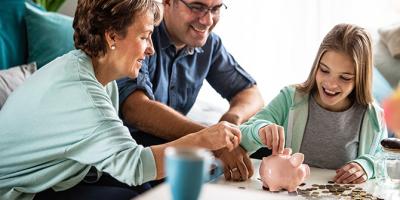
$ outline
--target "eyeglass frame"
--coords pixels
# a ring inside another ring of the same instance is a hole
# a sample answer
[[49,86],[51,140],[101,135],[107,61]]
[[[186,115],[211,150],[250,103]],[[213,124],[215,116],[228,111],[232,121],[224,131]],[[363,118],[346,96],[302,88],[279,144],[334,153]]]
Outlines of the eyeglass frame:
[[[203,17],[210,13],[213,15],[211,16],[219,16],[221,8],[227,9],[228,7],[223,3],[220,4],[212,7],[209,7],[203,4],[199,3],[193,3],[199,6],[195,6],[191,3],[188,3],[182,0],[178,0],[181,2],[193,13],[199,16],[199,17]],[[199,11],[200,10],[202,11]]]

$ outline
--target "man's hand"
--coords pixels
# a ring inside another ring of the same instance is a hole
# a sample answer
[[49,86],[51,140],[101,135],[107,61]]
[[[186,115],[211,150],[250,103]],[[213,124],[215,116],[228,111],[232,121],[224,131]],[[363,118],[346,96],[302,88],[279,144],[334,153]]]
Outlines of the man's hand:
[[229,152],[227,148],[224,148],[219,150],[215,152],[216,157],[223,161],[224,165],[224,175],[226,180],[230,181],[244,181],[250,178],[253,174],[254,173],[252,164],[249,157],[246,152],[242,147],[238,146],[233,150]]

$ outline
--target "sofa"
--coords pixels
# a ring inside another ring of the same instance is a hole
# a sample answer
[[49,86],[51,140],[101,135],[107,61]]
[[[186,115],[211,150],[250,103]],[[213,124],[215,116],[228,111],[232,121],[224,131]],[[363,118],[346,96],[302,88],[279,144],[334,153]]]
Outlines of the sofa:
[[375,98],[381,103],[384,99],[388,97],[398,85],[400,80],[400,24],[395,24],[380,28],[377,33],[373,36],[374,42],[373,46],[374,56],[374,64],[376,68],[374,72],[374,86],[373,90]]
[[61,14],[48,12],[30,0],[1,0],[0,3],[0,109],[8,95],[28,77],[38,69],[57,57],[62,55],[74,48],[73,43],[73,37],[72,18]]

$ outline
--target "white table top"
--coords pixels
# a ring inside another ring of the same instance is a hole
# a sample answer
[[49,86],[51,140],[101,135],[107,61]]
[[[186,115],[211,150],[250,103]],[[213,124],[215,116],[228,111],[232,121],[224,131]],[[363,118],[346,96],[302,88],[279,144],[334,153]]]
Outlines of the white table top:
[[[259,179],[258,168],[259,170],[260,160],[252,160],[255,170],[255,174],[248,180],[244,182],[235,182],[225,181],[223,177],[222,177],[216,182],[204,184],[200,197],[200,200],[222,200],[220,199],[229,200],[241,200],[245,199],[258,200],[275,199],[273,200],[290,199],[307,199],[299,195],[297,196],[290,195],[286,192],[280,192],[276,193],[262,190],[262,183]],[[356,187],[360,187],[376,197],[379,197],[385,199],[400,199],[400,190],[384,190],[372,180],[362,184],[356,185]],[[312,184],[328,184],[328,181],[334,177],[336,171],[316,168],[311,168],[311,173],[309,178],[305,181],[306,185],[298,188],[306,188],[311,187]],[[166,182],[162,184],[138,197],[134,200],[170,200],[172,199],[169,186]],[[326,196],[322,199],[340,199],[332,195]]]

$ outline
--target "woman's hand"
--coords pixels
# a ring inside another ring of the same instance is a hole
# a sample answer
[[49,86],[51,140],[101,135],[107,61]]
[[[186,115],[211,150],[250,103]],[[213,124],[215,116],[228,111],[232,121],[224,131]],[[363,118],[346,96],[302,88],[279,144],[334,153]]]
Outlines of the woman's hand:
[[348,183],[357,184],[365,182],[367,179],[367,175],[364,170],[358,163],[352,162],[345,165],[341,168],[337,170],[336,171],[336,175],[333,180],[337,183],[341,183],[348,184]]
[[281,126],[275,124],[271,124],[261,128],[259,131],[259,136],[263,144],[265,144],[268,149],[272,149],[272,155],[275,155],[283,153],[285,143],[284,128]]
[[211,150],[216,150],[221,149],[226,147],[229,151],[231,151],[238,146],[241,140],[241,132],[238,126],[235,125],[224,121],[202,130],[196,133],[196,134],[201,136],[202,138],[202,146]]
[[210,127],[194,133],[185,136],[165,144],[150,146],[153,153],[156,164],[157,174],[156,178],[159,179],[165,177],[164,162],[165,154],[165,149],[170,146],[176,146],[197,147],[206,148],[210,150],[216,150],[221,149],[226,147],[230,152],[239,145],[241,138],[241,133],[239,128],[235,125],[231,124],[227,122],[219,122],[219,123]]

